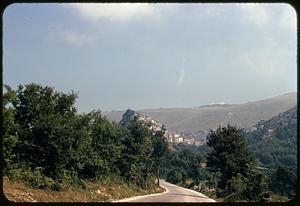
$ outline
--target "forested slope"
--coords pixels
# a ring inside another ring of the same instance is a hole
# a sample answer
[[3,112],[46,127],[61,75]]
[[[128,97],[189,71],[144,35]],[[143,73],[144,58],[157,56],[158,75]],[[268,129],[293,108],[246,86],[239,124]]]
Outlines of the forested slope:
[[297,110],[296,105],[290,109],[277,115],[270,119],[266,121],[262,121],[255,125],[257,129],[256,131],[244,134],[246,139],[250,145],[250,147],[256,158],[259,164],[264,167],[271,168],[276,168],[281,165],[290,167],[296,170],[297,164]]

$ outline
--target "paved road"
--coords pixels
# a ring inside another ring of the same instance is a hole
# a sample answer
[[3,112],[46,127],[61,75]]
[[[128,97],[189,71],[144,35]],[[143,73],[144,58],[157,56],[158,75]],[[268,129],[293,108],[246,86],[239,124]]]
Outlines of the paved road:
[[195,191],[180,187],[176,185],[168,183],[163,180],[160,180],[160,185],[166,189],[167,191],[163,193],[148,195],[135,197],[121,200],[115,202],[215,202],[215,200],[211,199],[204,195]]

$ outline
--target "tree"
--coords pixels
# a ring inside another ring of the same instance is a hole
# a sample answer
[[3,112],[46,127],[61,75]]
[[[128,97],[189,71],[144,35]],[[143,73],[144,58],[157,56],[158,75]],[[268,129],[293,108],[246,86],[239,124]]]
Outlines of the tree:
[[208,137],[208,146],[212,147],[212,151],[207,156],[209,169],[215,172],[217,171],[221,173],[221,176],[218,185],[217,196],[225,197],[225,201],[264,201],[264,195],[267,191],[267,175],[257,170],[253,157],[248,148],[245,140],[240,130],[233,126],[227,125],[226,127],[220,128],[220,127],[215,131],[211,131]]
[[127,125],[127,133],[123,141],[124,146],[122,150],[121,155],[122,162],[120,162],[120,170],[122,175],[127,178],[128,181],[139,185],[143,187],[147,187],[148,185],[149,179],[152,173],[154,165],[154,161],[152,157],[153,153],[152,132],[135,117],[134,119],[130,121]]
[[[110,123],[106,118],[102,116],[100,111],[90,113],[91,117],[91,121],[93,122],[91,126],[92,146],[94,152],[94,156],[95,160],[93,167],[95,173],[99,172],[99,176],[106,176],[109,174],[114,174],[118,173],[117,169],[118,169],[116,164],[119,160],[121,153],[121,141],[118,135],[118,127]],[[96,174],[93,176],[96,178]]]
[[11,168],[15,161],[16,155],[15,148],[19,140],[17,132],[17,125],[15,121],[15,111],[11,104],[15,99],[16,97],[16,93],[12,89],[12,88],[7,85],[3,85],[6,91],[3,95],[3,102],[2,106],[3,114],[3,128],[2,133],[3,141],[3,145],[4,167],[4,173],[7,173]]
[[267,175],[262,171],[260,171],[254,167],[251,167],[246,177],[246,181],[247,187],[245,193],[244,191],[243,197],[249,201],[264,201],[264,196],[268,190]]
[[238,174],[227,181],[225,189],[228,195],[225,199],[225,201],[229,202],[233,202],[243,200],[244,198],[244,194],[247,189],[247,182],[246,178],[239,173]]
[[297,176],[292,170],[287,167],[283,166],[279,166],[276,171],[271,176],[271,181],[269,186],[272,191],[277,194],[283,195],[288,197],[291,198],[296,195]]
[[12,104],[15,109],[15,120],[18,125],[18,129],[17,131],[20,141],[16,146],[16,150],[18,154],[18,161],[22,162],[31,168],[42,167],[45,174],[54,178],[58,178],[62,174],[65,167],[69,160],[70,154],[67,152],[70,152],[69,148],[75,139],[74,138],[72,128],[72,118],[75,118],[76,111],[74,104],[77,97],[76,93],[66,94],[56,92],[50,87],[45,87],[32,83],[24,86],[20,85],[16,92],[16,97],[12,102]]
[[166,180],[167,181],[171,183],[176,184],[180,183],[181,180],[182,182],[182,176],[183,172],[182,171],[178,171],[178,169],[172,169],[172,170],[168,172]]
[[152,178],[159,169],[161,159],[165,154],[168,146],[163,136],[164,130],[156,132],[152,131],[133,114],[131,110],[127,112],[128,122],[122,126],[110,122],[98,111],[93,111],[87,114],[78,114],[74,106],[77,94],[73,92],[66,94],[56,91],[51,87],[32,83],[25,85],[19,85],[16,91],[4,84],[5,91],[3,95],[3,102],[2,107],[4,120],[2,134],[3,134],[4,174],[16,180],[24,181],[34,187],[58,189],[65,185],[75,184],[84,188],[84,179],[97,179],[120,175],[124,179],[141,187],[148,187]]
[[207,138],[207,145],[211,147],[212,151],[207,154],[207,164],[210,169],[214,172],[221,172],[222,175],[220,180],[218,183],[218,187],[225,190],[226,182],[233,176],[235,176],[239,173],[244,176],[247,176],[251,166],[254,164],[254,159],[248,148],[245,140],[242,135],[240,130],[234,126],[228,125],[225,127],[220,127],[215,131],[210,131],[210,132]]
[[168,148],[168,144],[165,138],[164,137],[165,130],[164,125],[161,130],[156,132],[152,138],[153,144],[153,150],[152,157],[154,160],[154,161],[157,183],[158,188],[160,185],[159,181],[160,177],[160,169],[159,171],[162,162],[162,158],[169,152]]
[[194,152],[190,164],[190,175],[192,178],[195,184],[198,185],[201,179],[202,176],[203,178],[203,173],[202,175],[203,169],[201,167],[201,163],[205,162],[204,161],[204,158],[202,153],[200,152]]

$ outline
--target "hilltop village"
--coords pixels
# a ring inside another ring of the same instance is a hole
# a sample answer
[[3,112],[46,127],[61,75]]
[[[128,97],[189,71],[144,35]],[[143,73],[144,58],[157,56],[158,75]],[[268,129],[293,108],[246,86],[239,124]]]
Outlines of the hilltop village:
[[[165,132],[164,136],[169,143],[177,144],[181,143],[191,145],[197,145],[195,146],[203,145],[206,141],[206,137],[208,133],[208,131],[204,131],[204,132],[199,131],[198,134],[183,131],[177,132],[179,131],[172,131],[166,128],[165,127]],[[140,121],[146,123],[144,124],[149,126],[149,129],[155,132],[157,131],[161,131],[164,125],[162,123],[155,120],[150,117],[151,116],[145,115],[141,115],[138,113],[132,110],[128,109],[123,115],[123,117],[121,121],[120,122],[121,124],[126,122],[134,118],[135,117]]]
[[[201,130],[197,132],[183,131],[171,130],[167,128],[166,128],[164,124],[156,120],[154,120],[151,116],[144,114],[146,115],[141,115],[140,113],[136,112],[133,110],[128,109],[123,115],[122,119],[119,124],[125,124],[131,120],[135,117],[140,121],[141,121],[146,125],[154,132],[159,131],[164,127],[165,131],[164,137],[165,137],[168,143],[173,144],[177,144],[181,143],[183,144],[200,146],[205,144],[206,142],[209,131],[206,130],[204,131]],[[248,133],[254,132],[258,130],[259,129],[264,129],[264,126],[265,120],[261,120],[257,125],[245,128],[241,128],[242,131],[247,134]],[[272,136],[273,130],[272,128],[268,128],[266,133],[263,137],[263,140]]]

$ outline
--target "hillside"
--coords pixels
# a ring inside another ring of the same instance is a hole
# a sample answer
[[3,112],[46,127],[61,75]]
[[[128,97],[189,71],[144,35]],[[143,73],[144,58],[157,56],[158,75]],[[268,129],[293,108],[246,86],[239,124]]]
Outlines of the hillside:
[[[207,105],[191,108],[162,108],[158,109],[136,110],[142,115],[149,115],[154,119],[164,124],[170,130],[194,132],[201,130],[207,130],[218,127],[221,124],[228,123],[236,125],[239,127],[244,128],[250,127],[262,120],[266,120],[283,112],[294,106],[297,101],[297,93],[294,92],[277,96],[272,98],[241,104],[231,104],[229,105],[225,104]],[[109,119],[118,122],[121,120],[124,111],[103,112]]]
[[275,168],[281,165],[287,166],[292,168],[296,168],[297,164],[297,110],[296,105],[290,109],[277,115],[266,121],[262,121],[255,125],[256,131],[249,132],[245,135],[246,139],[250,145],[250,148],[255,156],[259,164],[265,167],[271,168]]

